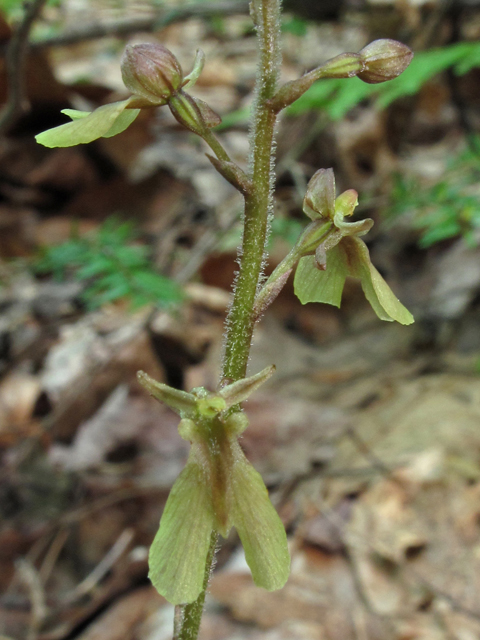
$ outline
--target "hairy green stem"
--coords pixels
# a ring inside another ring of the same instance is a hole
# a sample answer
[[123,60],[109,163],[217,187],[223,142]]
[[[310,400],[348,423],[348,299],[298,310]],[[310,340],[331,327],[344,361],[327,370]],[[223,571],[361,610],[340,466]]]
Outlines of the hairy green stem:
[[[276,93],[281,60],[280,47],[280,26],[281,0],[252,0],[251,6],[257,30],[259,46],[259,63],[256,85],[256,99],[253,114],[253,128],[251,142],[251,158],[250,177],[253,186],[245,195],[244,230],[238,277],[235,289],[233,302],[227,321],[227,334],[223,367],[223,377],[237,380],[245,377],[255,321],[254,304],[263,265],[272,195],[272,161],[276,115],[267,103]],[[212,538],[206,561],[204,589],[196,601],[183,607],[175,635],[175,640],[196,640],[199,631],[206,591],[214,560],[217,537],[216,532]],[[212,147],[217,155],[221,149]],[[212,138],[206,142],[212,146]]]
[[224,377],[236,380],[245,376],[255,321],[253,310],[255,298],[263,264],[268,225],[268,217],[271,201],[272,161],[276,115],[267,103],[275,95],[281,58],[280,57],[279,27],[280,21],[280,0],[256,0],[252,3],[259,39],[259,68],[257,77],[256,100],[253,116],[254,121],[251,144],[252,159],[250,173],[254,188],[245,197],[244,231],[240,264],[233,302],[227,322],[227,335],[223,373]]

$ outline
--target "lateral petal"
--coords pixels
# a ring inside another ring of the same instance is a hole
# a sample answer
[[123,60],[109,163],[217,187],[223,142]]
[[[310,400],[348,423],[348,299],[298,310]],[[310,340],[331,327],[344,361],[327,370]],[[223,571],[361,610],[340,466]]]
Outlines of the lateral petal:
[[220,389],[217,393],[220,396],[225,400],[226,406],[225,408],[229,408],[244,401],[273,375],[276,369],[275,365],[271,365],[254,375],[242,379],[232,383]]

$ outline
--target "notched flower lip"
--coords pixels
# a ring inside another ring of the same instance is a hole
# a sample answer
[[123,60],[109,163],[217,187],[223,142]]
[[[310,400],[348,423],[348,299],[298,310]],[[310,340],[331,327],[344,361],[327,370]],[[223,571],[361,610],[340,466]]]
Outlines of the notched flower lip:
[[186,466],[173,485],[162,516],[159,529],[151,547],[149,557],[149,576],[156,589],[172,604],[184,604],[194,601],[203,588],[205,560],[214,531],[226,537],[231,527],[235,527],[243,545],[246,559],[256,584],[270,591],[281,588],[289,577],[290,559],[285,529],[268,496],[268,492],[260,475],[247,460],[238,442],[238,437],[248,424],[248,418],[241,412],[236,412],[235,407],[246,399],[272,376],[276,368],[272,365],[254,375],[222,386],[216,392],[210,392],[202,387],[195,388],[190,392],[181,391],[155,381],[142,371],[138,375],[139,381],[154,397],[180,414],[179,435],[191,443],[190,455]]

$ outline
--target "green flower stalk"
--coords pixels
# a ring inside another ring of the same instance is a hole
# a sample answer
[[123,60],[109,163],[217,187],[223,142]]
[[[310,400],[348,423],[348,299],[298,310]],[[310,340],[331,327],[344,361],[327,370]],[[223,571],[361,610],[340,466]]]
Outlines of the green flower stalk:
[[193,603],[202,591],[206,561],[213,532],[217,531],[225,538],[234,526],[243,544],[246,558],[256,584],[268,590],[280,589],[285,583],[289,574],[290,561],[285,531],[281,521],[269,499],[267,490],[260,475],[247,460],[238,442],[238,437],[249,424],[245,413],[231,409],[247,398],[273,374],[275,369],[272,365],[258,374],[223,387],[215,393],[209,393],[203,388],[193,389],[191,393],[182,392],[155,381],[142,371],[138,375],[139,381],[154,397],[174,410],[181,418],[179,429],[180,436],[192,444],[187,464],[172,488],[162,516],[159,530],[151,547],[149,557],[150,579],[160,594],[173,604]]

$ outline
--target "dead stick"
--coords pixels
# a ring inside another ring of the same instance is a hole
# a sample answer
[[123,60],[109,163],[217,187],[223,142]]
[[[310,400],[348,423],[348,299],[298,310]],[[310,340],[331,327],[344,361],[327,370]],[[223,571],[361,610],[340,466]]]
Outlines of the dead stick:
[[138,18],[101,24],[91,24],[54,37],[39,40],[31,44],[34,49],[56,46],[65,46],[103,37],[124,37],[136,32],[151,32],[158,31],[174,23],[183,21],[193,17],[207,17],[219,14],[228,15],[247,13],[249,4],[247,0],[223,0],[223,1],[188,4],[180,7],[165,7],[153,17]]
[[29,45],[29,36],[32,25],[42,10],[46,0],[33,0],[25,6],[24,17],[13,34],[8,45],[6,56],[6,63],[8,94],[8,99],[0,114],[0,134],[5,133],[29,107],[25,93],[25,74],[26,62]]

